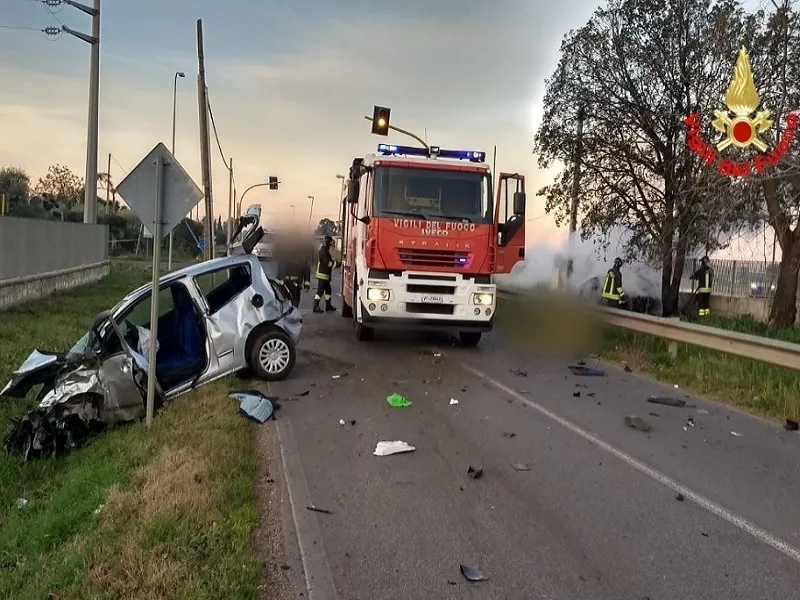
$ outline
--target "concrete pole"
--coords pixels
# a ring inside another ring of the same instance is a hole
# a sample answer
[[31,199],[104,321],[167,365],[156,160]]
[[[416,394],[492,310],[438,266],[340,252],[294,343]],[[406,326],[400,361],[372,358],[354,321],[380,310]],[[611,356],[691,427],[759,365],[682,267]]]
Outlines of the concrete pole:
[[99,125],[99,68],[100,46],[100,0],[94,0],[92,15],[92,35],[89,86],[89,104],[85,182],[84,211],[84,223],[96,223],[97,217],[97,176]]
[[226,231],[226,246],[230,247],[233,225],[232,227],[233,219],[234,195],[234,181],[233,158],[229,157],[229,192],[228,215],[228,219]]
[[214,256],[213,204],[213,197],[211,164],[207,91],[205,77],[205,72],[202,19],[197,19],[198,79],[198,102],[200,134],[201,158],[202,175],[205,198],[205,211],[204,235],[206,242],[205,259],[210,261]]

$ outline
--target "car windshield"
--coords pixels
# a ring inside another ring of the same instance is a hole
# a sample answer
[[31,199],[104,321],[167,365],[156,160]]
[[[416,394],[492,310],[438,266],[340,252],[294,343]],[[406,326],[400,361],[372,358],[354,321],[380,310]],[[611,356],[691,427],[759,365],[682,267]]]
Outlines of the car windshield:
[[398,216],[430,220],[458,221],[487,224],[492,222],[491,182],[487,173],[392,167],[377,167],[375,176],[374,213],[376,217],[384,216],[389,217]]

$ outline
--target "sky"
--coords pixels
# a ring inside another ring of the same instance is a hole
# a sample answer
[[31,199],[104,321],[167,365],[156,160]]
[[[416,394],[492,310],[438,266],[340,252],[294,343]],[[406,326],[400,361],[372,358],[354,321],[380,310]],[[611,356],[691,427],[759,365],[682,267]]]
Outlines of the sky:
[[[111,176],[118,182],[160,141],[171,147],[173,81],[176,70],[187,74],[178,81],[175,155],[201,188],[197,90],[196,19],[203,18],[208,93],[223,152],[233,158],[237,192],[276,174],[282,182],[279,192],[257,187],[247,194],[244,204],[261,203],[267,219],[290,214],[289,204],[306,219],[310,209],[309,195],[314,196],[314,220],[337,216],[340,182],[335,175],[345,174],[353,158],[374,151],[377,142],[410,143],[394,133],[387,140],[372,135],[365,117],[375,104],[392,108],[392,124],[414,131],[440,147],[491,151],[497,145],[497,170],[525,173],[530,191],[546,184],[551,175],[539,172],[531,149],[546,77],[555,69],[561,36],[588,20],[597,3],[593,0],[564,0],[558,3],[505,0],[372,1],[242,0],[226,3],[209,0],[103,0],[101,8],[101,58],[99,172],[107,170],[108,153],[112,153]],[[0,164],[24,167],[36,181],[52,163],[62,163],[83,177],[85,167],[90,45],[65,33],[54,41],[37,31],[0,29],[0,112]],[[63,25],[90,34],[90,17],[66,4],[51,11],[38,0],[0,0],[0,25],[40,28]],[[228,215],[228,176],[212,135],[214,213]],[[544,213],[542,200],[529,193],[528,219],[535,235],[554,237],[554,223]]]
[[[555,69],[561,37],[589,20],[598,0],[543,2],[524,0],[420,0],[357,2],[353,0],[237,0],[226,3],[212,0],[102,0],[99,171],[106,171],[110,152],[112,178],[117,183],[160,141],[171,147],[173,83],[176,70],[187,75],[178,80],[176,158],[202,188],[198,126],[196,19],[203,18],[208,95],[225,157],[232,157],[238,194],[276,174],[282,183],[279,192],[257,187],[248,193],[243,204],[262,203],[265,225],[287,218],[294,204],[298,221],[308,217],[314,195],[313,223],[324,217],[336,219],[341,182],[335,176],[346,173],[353,158],[374,151],[377,142],[409,143],[409,139],[392,133],[388,139],[372,135],[365,117],[375,104],[392,108],[391,123],[425,136],[429,143],[448,148],[491,151],[497,145],[497,170],[524,173],[528,179],[528,244],[559,244],[564,238],[534,192],[554,175],[538,170],[532,148],[546,79]],[[83,177],[85,168],[90,45],[65,33],[53,41],[38,31],[0,28],[0,164],[24,167],[36,181],[52,163],[62,163]],[[90,34],[90,17],[65,4],[51,10],[39,0],[0,0],[0,25],[39,28],[64,25]],[[211,132],[214,214],[228,216],[228,175]]]

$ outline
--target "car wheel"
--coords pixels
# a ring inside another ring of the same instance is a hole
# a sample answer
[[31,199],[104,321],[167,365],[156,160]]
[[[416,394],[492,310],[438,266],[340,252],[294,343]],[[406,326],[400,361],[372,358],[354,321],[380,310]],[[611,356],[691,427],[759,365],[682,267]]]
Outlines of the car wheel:
[[482,336],[482,332],[459,332],[459,340],[461,345],[466,346],[477,346],[480,341]]
[[275,381],[283,379],[289,375],[293,368],[296,360],[296,351],[294,343],[282,330],[275,328],[269,328],[258,334],[251,346],[249,358],[250,366],[258,377],[267,381]]

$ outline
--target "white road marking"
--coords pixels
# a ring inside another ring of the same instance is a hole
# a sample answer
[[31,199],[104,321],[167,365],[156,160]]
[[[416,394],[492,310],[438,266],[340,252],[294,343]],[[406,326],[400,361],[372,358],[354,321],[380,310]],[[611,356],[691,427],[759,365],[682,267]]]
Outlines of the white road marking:
[[661,484],[681,494],[687,499],[694,502],[709,512],[725,520],[764,543],[779,551],[800,564],[800,550],[724,507],[720,505],[633,457],[572,422],[560,416],[541,405],[523,396],[516,391],[466,363],[461,363],[462,367],[488,382],[493,386],[561,425],[565,428],[621,460]]

